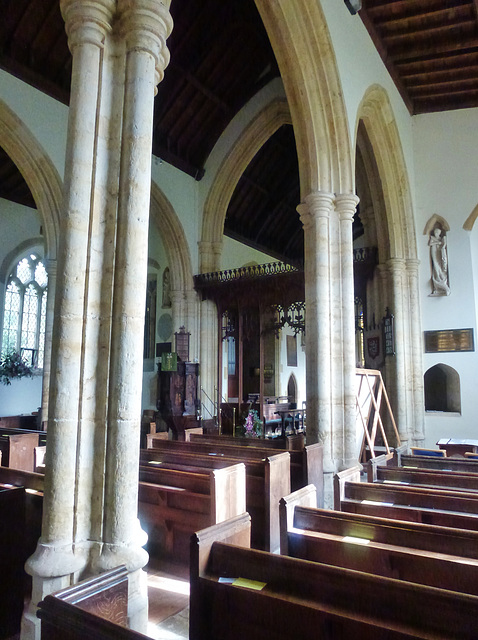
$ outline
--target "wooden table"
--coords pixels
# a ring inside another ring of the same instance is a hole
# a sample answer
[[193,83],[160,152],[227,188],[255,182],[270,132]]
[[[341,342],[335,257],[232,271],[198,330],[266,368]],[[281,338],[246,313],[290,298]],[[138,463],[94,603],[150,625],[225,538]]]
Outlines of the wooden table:
[[470,439],[463,439],[446,438],[438,440],[437,444],[439,448],[445,450],[447,457],[458,456],[463,457],[466,452],[478,453],[478,440]]

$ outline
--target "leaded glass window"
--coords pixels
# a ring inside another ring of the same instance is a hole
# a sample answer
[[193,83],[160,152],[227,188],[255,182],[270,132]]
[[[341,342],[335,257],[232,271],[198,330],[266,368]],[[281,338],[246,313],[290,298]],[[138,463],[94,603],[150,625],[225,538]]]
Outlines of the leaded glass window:
[[20,351],[28,364],[43,368],[48,275],[44,264],[37,255],[31,254],[19,261],[10,275],[6,289],[2,341],[2,355],[12,350]]

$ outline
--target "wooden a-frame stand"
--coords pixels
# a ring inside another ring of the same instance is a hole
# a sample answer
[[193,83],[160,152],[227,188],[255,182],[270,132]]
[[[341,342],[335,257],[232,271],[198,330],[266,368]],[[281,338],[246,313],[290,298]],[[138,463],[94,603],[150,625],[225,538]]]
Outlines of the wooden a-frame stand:
[[377,436],[381,435],[387,456],[392,454],[390,449],[381,415],[382,400],[384,400],[397,442],[396,447],[400,446],[400,438],[387,394],[380,371],[368,369],[356,369],[356,412],[357,442],[361,443],[358,458],[359,462],[366,462],[366,446],[372,458],[376,457],[375,449]]

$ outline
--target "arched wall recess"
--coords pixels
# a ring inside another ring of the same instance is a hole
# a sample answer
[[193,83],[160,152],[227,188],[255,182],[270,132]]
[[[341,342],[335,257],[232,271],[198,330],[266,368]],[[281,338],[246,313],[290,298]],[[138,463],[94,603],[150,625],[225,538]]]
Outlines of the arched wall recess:
[[442,363],[433,366],[426,371],[424,375],[425,405],[426,412],[444,412],[461,413],[461,401],[460,378],[459,374],[454,368]]

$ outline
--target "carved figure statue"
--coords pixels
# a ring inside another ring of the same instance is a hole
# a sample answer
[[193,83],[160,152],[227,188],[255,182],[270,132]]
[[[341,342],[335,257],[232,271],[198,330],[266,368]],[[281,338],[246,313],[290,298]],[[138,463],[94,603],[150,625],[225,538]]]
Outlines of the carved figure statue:
[[442,235],[442,231],[439,227],[435,227],[430,235],[428,244],[430,248],[430,253],[432,273],[432,296],[441,296],[450,294],[448,270],[447,243],[445,235]]

